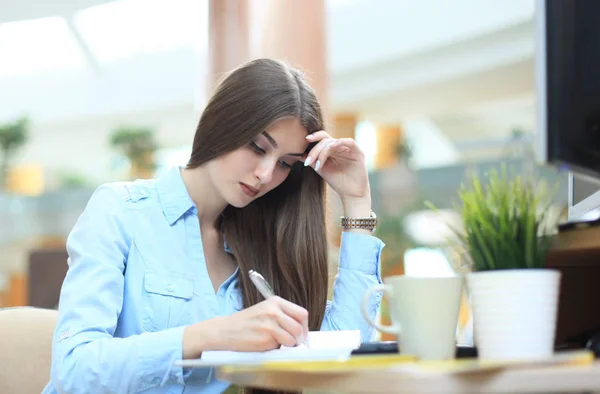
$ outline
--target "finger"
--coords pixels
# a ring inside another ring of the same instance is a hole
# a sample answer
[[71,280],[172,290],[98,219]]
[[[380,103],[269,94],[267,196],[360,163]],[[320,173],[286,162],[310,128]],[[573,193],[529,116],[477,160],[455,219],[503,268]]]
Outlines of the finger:
[[320,141],[314,146],[308,154],[304,164],[306,166],[312,165],[316,172],[318,170],[318,166],[322,163],[317,163],[318,157],[323,149],[327,148],[327,145],[335,141],[335,140],[331,138],[327,138]]
[[359,150],[359,148],[356,142],[353,138],[339,138],[341,139],[336,139],[335,145],[334,143],[332,147],[332,148],[336,148],[333,150],[338,152],[344,150],[341,148],[348,148],[345,150]]
[[277,303],[277,304],[285,314],[289,316],[295,320],[302,325],[308,326],[308,311],[304,308],[298,305],[284,299],[280,297],[271,297],[270,299]]
[[307,135],[306,137],[307,141],[312,142],[316,142],[326,138],[331,138],[331,134],[330,136],[326,131],[322,130],[312,133]]
[[260,314],[264,323],[263,328],[268,331],[269,335],[276,340],[280,344],[287,346],[294,346],[302,341],[302,327],[300,323],[290,316],[286,314],[281,306],[283,300],[279,297],[272,297],[256,305],[262,310]]
[[281,345],[288,347],[295,347],[298,343],[297,337],[289,332],[283,327],[279,323],[279,321],[274,321],[270,324],[269,329],[270,335]]
[[330,154],[337,153],[342,153],[354,151],[358,153],[360,150],[357,145],[354,139],[350,138],[346,138],[336,139],[330,138],[332,139],[325,139],[319,142],[319,144],[327,142],[327,143],[324,147],[320,146],[313,152],[312,150],[310,154],[317,154],[316,158],[311,156],[310,162],[314,163],[315,172],[324,166],[325,162]]
[[257,337],[256,347],[252,347],[250,351],[262,351],[271,350],[279,348],[281,344],[277,337],[281,334],[275,332],[282,329],[277,326],[276,322],[273,321],[269,323],[264,323],[263,329]]
[[[349,154],[348,158],[357,159],[360,157],[364,157],[364,154],[354,139],[350,138],[343,138],[335,140],[335,143],[330,146],[330,154],[339,153],[347,153]],[[321,166],[323,166],[325,162],[321,161]]]
[[286,314],[282,311],[277,317],[277,321],[280,327],[290,336],[295,339],[294,340],[292,345],[281,343],[287,346],[292,346],[301,344],[305,341],[305,337],[303,324],[297,321],[293,318]]
[[317,171],[321,168],[323,168],[326,162],[331,155],[339,153],[345,153],[350,151],[355,145],[354,139],[337,139],[339,140],[334,140],[326,145],[320,152],[315,165],[315,171]]
[[314,169],[317,173],[325,164],[330,155],[339,149],[338,142],[335,140],[323,140],[328,141],[327,145],[320,150],[316,159]]

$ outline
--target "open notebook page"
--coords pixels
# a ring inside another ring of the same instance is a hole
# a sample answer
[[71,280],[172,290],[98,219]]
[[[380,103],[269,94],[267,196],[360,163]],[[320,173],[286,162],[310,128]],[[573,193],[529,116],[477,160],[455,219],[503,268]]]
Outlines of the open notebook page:
[[255,364],[268,361],[323,360],[336,360],[348,358],[353,350],[357,348],[360,344],[360,331],[348,330],[346,331],[321,331],[309,332],[307,339],[308,346],[302,345],[294,347],[284,347],[263,352],[206,351],[202,355],[201,359],[191,360],[179,360],[175,364],[186,367],[203,367],[238,364]]

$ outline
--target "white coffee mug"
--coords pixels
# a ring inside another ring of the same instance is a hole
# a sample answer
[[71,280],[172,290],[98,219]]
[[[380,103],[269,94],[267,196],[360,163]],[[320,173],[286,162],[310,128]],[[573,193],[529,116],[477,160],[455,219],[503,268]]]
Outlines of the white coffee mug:
[[[463,286],[463,276],[443,277],[422,277],[395,276],[384,279],[384,285],[376,285],[365,292],[362,302],[362,312],[367,322],[381,332],[397,335],[400,353],[414,356],[423,360],[441,360],[454,358],[456,349],[456,333]],[[369,301],[373,293],[381,290],[388,301],[390,317],[392,322],[392,326],[383,326],[373,321],[369,312]]]

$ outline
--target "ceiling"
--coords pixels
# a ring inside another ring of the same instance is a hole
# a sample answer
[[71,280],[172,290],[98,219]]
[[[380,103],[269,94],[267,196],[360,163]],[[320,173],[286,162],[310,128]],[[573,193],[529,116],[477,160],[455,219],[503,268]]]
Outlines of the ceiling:
[[113,0],[48,0],[44,1],[32,0],[0,0],[1,11],[0,14],[0,23],[57,16],[68,16],[72,15],[78,11],[94,6],[115,1]]
[[[400,123],[410,119],[427,119],[462,152],[499,148],[513,127],[534,129],[534,39],[533,0],[505,0],[500,7],[496,0],[454,0],[451,7],[445,0],[423,0],[419,2],[404,0],[328,1],[328,39],[331,97],[331,107],[339,111],[356,111],[365,119],[383,123]],[[105,116],[126,112],[155,111],[162,108],[197,108],[204,100],[202,74],[206,68],[206,0],[125,0],[115,1],[93,0],[0,0],[0,23],[58,16],[65,22],[53,35],[69,38],[63,48],[56,48],[58,39],[42,30],[36,35],[30,33],[31,52],[17,48],[0,25],[0,49],[12,48],[10,59],[22,61],[12,69],[0,65],[0,91],[12,93],[0,98],[0,118],[6,118],[27,110],[37,115],[40,121],[54,122]],[[115,6],[108,12],[99,7],[92,13],[88,8],[107,3],[118,4],[124,16],[118,19]],[[31,69],[30,73],[2,75],[2,70],[19,71]],[[136,29],[132,29],[131,16],[135,15]],[[144,13],[137,12],[135,7],[143,7]],[[44,67],[57,66],[50,71]]]

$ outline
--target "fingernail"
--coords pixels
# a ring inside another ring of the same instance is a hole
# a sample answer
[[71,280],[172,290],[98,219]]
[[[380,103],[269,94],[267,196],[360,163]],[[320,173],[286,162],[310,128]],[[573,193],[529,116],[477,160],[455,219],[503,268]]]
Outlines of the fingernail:
[[325,147],[328,148],[334,145],[336,141],[332,141]]
[[314,168],[315,171],[318,171],[321,163],[320,164],[320,160],[317,160],[316,164]]
[[310,140],[314,139],[314,135],[310,134],[306,136],[306,139]]
[[310,157],[307,157],[304,163],[304,166],[307,166],[311,164],[312,160],[313,159],[309,156]]
[[308,342],[305,336],[303,334],[302,336],[296,337],[297,345],[304,345],[308,347]]

